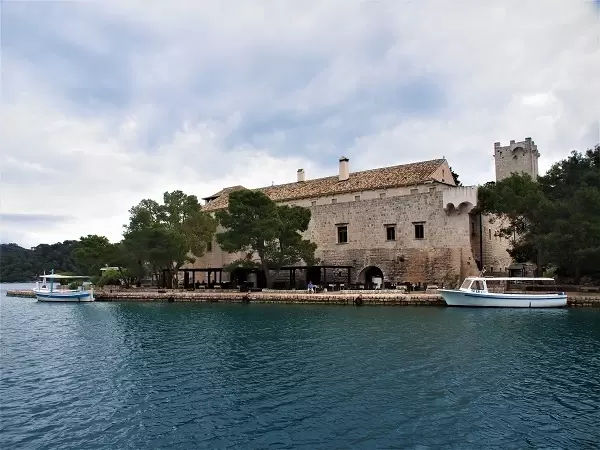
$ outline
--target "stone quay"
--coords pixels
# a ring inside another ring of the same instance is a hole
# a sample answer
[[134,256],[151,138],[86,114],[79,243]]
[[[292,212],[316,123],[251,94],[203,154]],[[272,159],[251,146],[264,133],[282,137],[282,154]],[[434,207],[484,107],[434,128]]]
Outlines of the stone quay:
[[[430,306],[446,306],[440,294],[434,292],[430,293],[401,293],[391,290],[354,290],[314,293],[298,290],[264,290],[260,292],[240,292],[236,290],[197,290],[193,291],[158,289],[121,289],[117,290],[105,289],[97,289],[94,294],[96,301],[116,301],[159,302],[250,303],[313,304],[365,305]],[[600,294],[568,293],[567,307],[595,307],[600,308]],[[8,290],[6,296],[36,298],[31,290]]]

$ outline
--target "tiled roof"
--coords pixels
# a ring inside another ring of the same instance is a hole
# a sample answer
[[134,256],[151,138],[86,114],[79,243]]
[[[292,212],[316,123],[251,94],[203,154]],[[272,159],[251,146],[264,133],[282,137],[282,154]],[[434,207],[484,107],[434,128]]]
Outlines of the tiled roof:
[[[259,188],[257,190],[262,191],[275,201],[285,201],[361,191],[399,187],[417,184],[432,180],[431,175],[446,161],[443,159],[432,160],[350,173],[348,180],[339,181],[338,176],[334,176]],[[218,193],[208,198],[215,198],[202,208],[206,211],[210,211],[227,208],[229,193],[236,190],[245,189],[241,185],[223,189]]]
[[236,186],[229,187],[222,189],[218,192],[210,196],[206,197],[203,198],[203,200],[215,199],[220,197],[225,194],[229,195],[231,192],[239,190],[246,189],[246,188],[240,185],[236,185]]

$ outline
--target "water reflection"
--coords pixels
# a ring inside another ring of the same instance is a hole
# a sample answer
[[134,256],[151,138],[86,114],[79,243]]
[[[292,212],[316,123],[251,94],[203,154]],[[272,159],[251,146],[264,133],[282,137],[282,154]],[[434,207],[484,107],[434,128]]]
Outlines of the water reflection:
[[133,303],[104,303],[60,305],[38,303],[33,300],[0,298],[2,359],[0,445],[5,448],[15,446],[115,447],[200,446],[285,447],[512,446],[589,446],[600,438],[596,424],[600,423],[600,310],[533,310],[338,306]]

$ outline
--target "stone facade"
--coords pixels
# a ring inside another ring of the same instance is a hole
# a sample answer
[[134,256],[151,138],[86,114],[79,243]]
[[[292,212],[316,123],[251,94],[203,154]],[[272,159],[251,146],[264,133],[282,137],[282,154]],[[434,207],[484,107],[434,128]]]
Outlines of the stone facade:
[[[506,273],[512,261],[507,251],[510,241],[497,233],[503,225],[503,218],[475,214],[471,211],[477,205],[477,188],[455,186],[448,163],[442,159],[353,173],[349,169],[349,160],[343,156],[340,160],[340,176],[306,181],[304,170],[300,169],[296,183],[268,187],[260,189],[279,203],[306,207],[311,210],[311,220],[305,236],[317,245],[316,255],[324,266],[351,266],[350,274],[344,269],[328,268],[325,281],[322,271],[317,274],[301,270],[295,275],[295,287],[303,288],[309,280],[319,283],[350,283],[354,285],[368,285],[379,277],[385,286],[406,283],[454,286],[466,276],[478,274],[483,266],[489,273]],[[525,140],[505,147],[495,144],[496,172],[499,180],[514,172],[525,172],[537,177],[537,147],[529,137]],[[188,268],[221,268],[246,255],[225,253],[213,242],[212,249]],[[210,212],[226,207],[229,193],[243,187],[235,186],[208,197],[205,209]],[[207,280],[206,274],[197,273],[195,279],[201,282]],[[281,273],[279,279],[282,283],[290,279],[288,273]],[[222,281],[229,281],[230,275],[223,271]],[[256,275],[248,280],[257,282]],[[342,231],[344,239],[340,238],[340,226]]]
[[501,146],[500,142],[494,143],[494,151],[496,175],[496,181],[500,181],[505,178],[509,177],[513,173],[527,173],[535,180],[538,175],[538,158],[540,156],[535,143],[529,136],[524,141],[518,142],[511,140],[508,146]]
[[[384,281],[392,283],[453,283],[462,277],[476,273],[477,269],[472,253],[469,232],[469,209],[444,209],[443,194],[445,190],[464,189],[438,184],[434,186],[422,186],[419,193],[386,197],[311,206],[312,215],[307,237],[317,244],[317,257],[328,264],[353,266],[351,277],[353,283],[368,283],[366,268],[375,267],[382,271]],[[347,230],[347,242],[340,242],[337,235],[339,226],[345,226]],[[423,226],[423,238],[416,237],[415,228],[417,224]],[[387,227],[394,227],[394,240],[389,239]],[[335,281],[343,281],[346,273],[340,273]]]

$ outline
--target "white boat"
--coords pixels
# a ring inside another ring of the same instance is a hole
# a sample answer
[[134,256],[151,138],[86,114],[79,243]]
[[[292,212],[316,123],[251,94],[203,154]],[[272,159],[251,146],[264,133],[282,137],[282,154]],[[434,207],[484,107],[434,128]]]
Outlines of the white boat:
[[440,289],[439,291],[448,306],[505,307],[537,308],[560,307],[567,305],[567,295],[563,292],[556,292],[553,278],[536,278],[514,277],[507,278],[489,277],[467,277],[458,290]]
[[84,282],[75,289],[64,288],[61,284],[61,281],[72,280],[86,280],[90,278],[86,276],[77,276],[61,275],[52,273],[40,276],[41,281],[36,282],[36,286],[33,290],[38,301],[49,302],[89,302],[94,301],[94,296],[93,287],[90,282]]

